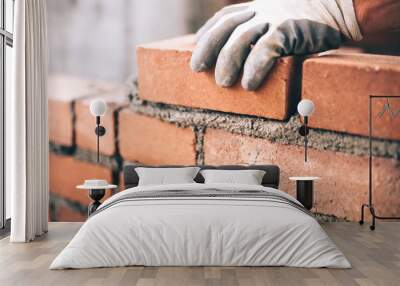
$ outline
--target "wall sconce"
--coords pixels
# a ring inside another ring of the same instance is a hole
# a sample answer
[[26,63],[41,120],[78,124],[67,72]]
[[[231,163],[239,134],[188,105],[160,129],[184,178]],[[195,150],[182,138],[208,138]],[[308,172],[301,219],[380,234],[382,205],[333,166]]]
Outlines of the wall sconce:
[[91,102],[90,109],[92,115],[96,117],[96,125],[95,133],[97,136],[97,161],[99,164],[99,139],[100,137],[105,135],[106,131],[105,127],[101,126],[100,123],[100,117],[105,115],[107,108],[105,101],[100,99],[96,99]]
[[307,162],[307,151],[308,139],[307,137],[309,133],[308,124],[308,120],[310,115],[311,116],[315,110],[315,106],[313,102],[311,100],[305,99],[298,104],[297,108],[300,115],[304,117],[303,123],[299,130],[299,134],[304,137],[305,147],[305,162]]

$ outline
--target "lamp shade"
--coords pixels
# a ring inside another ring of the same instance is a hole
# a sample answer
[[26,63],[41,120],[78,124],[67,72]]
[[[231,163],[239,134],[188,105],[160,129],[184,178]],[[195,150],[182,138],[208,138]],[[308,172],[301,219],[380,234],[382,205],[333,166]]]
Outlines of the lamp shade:
[[300,115],[304,117],[312,115],[315,110],[315,106],[313,102],[311,100],[305,99],[299,103],[297,108]]
[[93,116],[102,116],[106,113],[107,107],[107,106],[104,100],[100,99],[96,99],[92,101],[90,106],[90,110]]

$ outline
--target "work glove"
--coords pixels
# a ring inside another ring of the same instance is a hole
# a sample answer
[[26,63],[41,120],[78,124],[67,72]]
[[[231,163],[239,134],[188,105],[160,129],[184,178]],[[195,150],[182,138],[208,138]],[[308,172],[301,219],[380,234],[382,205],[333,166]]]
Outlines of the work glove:
[[191,69],[196,72],[202,72],[215,67],[215,78],[218,85],[224,87],[230,87],[238,80],[243,67],[242,87],[248,90],[255,90],[260,86],[278,58],[289,55],[303,55],[338,48],[342,42],[348,39],[357,41],[363,39],[358,25],[352,0],[256,0],[251,2],[228,6],[216,13],[198,32],[196,36],[197,43],[191,59]]

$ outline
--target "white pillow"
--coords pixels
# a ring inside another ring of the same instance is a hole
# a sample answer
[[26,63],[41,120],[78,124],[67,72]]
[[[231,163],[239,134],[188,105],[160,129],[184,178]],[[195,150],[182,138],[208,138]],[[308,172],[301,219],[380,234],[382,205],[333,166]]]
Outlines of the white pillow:
[[193,179],[195,178],[198,173],[200,169],[199,167],[193,167],[171,168],[154,168],[138,167],[134,169],[138,175],[139,179],[138,186],[154,185],[177,184],[191,183],[195,183]]
[[261,185],[264,176],[267,172],[260,170],[223,170],[207,169],[200,172],[204,178],[206,184],[213,183],[233,183],[240,184],[257,185]]

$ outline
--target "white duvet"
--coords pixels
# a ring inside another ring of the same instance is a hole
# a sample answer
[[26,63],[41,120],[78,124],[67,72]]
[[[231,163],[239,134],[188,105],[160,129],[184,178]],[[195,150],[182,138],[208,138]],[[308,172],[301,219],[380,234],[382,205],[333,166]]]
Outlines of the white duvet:
[[213,184],[181,184],[139,187],[132,188],[115,195],[99,206],[104,209],[92,217],[86,222],[68,245],[51,264],[50,269],[108,267],[135,265],[154,266],[277,266],[351,268],[350,264],[342,253],[330,239],[314,218],[290,205],[256,198],[237,198],[233,197],[219,198],[208,197],[156,198],[125,201],[112,204],[120,198],[134,192],[180,190],[205,191],[211,188],[221,191],[259,190],[285,197],[297,202],[285,193],[275,189],[251,185]]

